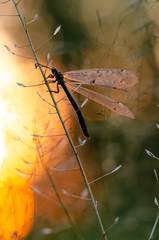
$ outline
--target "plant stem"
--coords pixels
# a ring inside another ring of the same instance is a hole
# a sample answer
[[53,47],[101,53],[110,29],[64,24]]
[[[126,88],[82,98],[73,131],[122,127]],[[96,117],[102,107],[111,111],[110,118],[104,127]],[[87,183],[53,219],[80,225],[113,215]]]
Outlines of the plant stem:
[[153,227],[150,235],[148,240],[152,240],[153,238],[154,233],[156,229],[157,224],[159,220],[159,213],[158,213]]
[[[50,182],[52,187],[54,190],[59,203],[60,203],[60,204],[66,215],[73,230],[79,240],[83,240],[83,239],[80,235],[80,233],[76,226],[73,222],[70,216],[68,211],[67,210],[67,209],[61,199],[56,186],[54,181],[53,180],[47,167],[45,164],[43,157],[42,147],[40,143],[39,138],[36,138],[36,142],[38,151],[38,154],[42,164],[44,171],[45,171],[48,178]],[[41,150],[41,151],[39,150],[40,148]]]
[[43,70],[38,59],[38,57],[33,46],[29,33],[28,33],[26,25],[23,19],[15,0],[12,0],[15,7],[17,11],[19,17],[21,21],[27,36],[29,42],[37,63],[44,79],[46,85],[49,93],[56,109],[58,115],[63,127],[69,142],[71,146],[78,163],[80,170],[85,182],[86,186],[88,190],[89,196],[90,196],[94,211],[95,211],[96,217],[99,224],[103,239],[107,240],[107,239],[103,225],[98,211],[97,206],[95,202],[94,197],[87,179],[85,172],[78,154],[76,149],[71,138],[63,120],[59,110],[56,102],[52,93],[49,85],[46,78]]

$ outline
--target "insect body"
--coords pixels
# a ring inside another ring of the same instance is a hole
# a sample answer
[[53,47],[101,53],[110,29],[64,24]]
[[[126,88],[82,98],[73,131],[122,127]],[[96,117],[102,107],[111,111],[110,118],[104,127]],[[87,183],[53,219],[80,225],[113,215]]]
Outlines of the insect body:
[[52,69],[51,67],[52,74],[51,74],[47,77],[52,78],[56,77],[54,78],[56,79],[52,82],[57,82],[57,91],[52,91],[56,93],[60,92],[59,91],[59,89],[58,85],[62,85],[61,86],[66,94],[74,109],[78,117],[79,122],[82,129],[83,133],[86,138],[90,138],[87,128],[85,120],[81,110],[77,103],[71,94],[66,85],[64,81],[64,78],[62,73],[57,70],[57,69],[53,67]]
[[[77,88],[78,85],[87,85],[105,87],[123,91],[127,91],[122,89],[124,87],[130,87],[134,85],[138,82],[138,78],[133,72],[121,69],[91,69],[81,70],[66,72],[63,74],[56,69],[55,67],[51,68],[40,64],[43,68],[44,67],[51,69],[52,73],[46,78],[56,78],[47,82],[52,83],[57,82],[57,91],[51,91],[58,93],[59,91],[59,85],[61,85],[76,112],[80,124],[84,135],[86,138],[90,138],[85,121],[84,117],[80,108],[72,96],[67,87],[66,84],[72,89],[92,100],[110,109],[118,114],[126,116],[131,118],[135,118],[133,114],[126,106],[119,102],[111,98],[91,90],[87,88],[81,87]],[[65,81],[64,78],[68,79],[70,81]],[[39,63],[34,66],[39,66]]]

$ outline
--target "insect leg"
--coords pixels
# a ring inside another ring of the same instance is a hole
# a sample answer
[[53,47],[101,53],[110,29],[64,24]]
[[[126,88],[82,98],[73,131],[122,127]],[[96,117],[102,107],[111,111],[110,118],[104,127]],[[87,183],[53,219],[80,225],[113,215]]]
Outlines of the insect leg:
[[51,69],[51,68],[42,64],[38,63],[36,63],[35,66],[35,68],[39,67],[39,64],[42,68],[43,67],[50,69]]
[[[60,84],[57,83],[57,90],[56,91],[54,90],[50,90],[50,92],[57,93],[59,93],[59,86],[58,85]],[[53,82],[57,82],[56,81],[57,80],[53,81]]]
[[[47,78],[46,76],[46,79],[50,78],[54,78],[55,76],[52,74],[50,74],[50,76],[49,74]],[[55,81],[56,83],[56,80]]]

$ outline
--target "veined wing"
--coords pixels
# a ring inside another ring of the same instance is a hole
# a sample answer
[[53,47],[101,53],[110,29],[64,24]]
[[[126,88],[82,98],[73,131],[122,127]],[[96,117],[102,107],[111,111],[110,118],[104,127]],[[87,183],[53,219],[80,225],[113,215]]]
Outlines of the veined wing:
[[132,118],[134,118],[134,116],[132,112],[130,111],[128,107],[127,107],[123,104],[113,99],[101,94],[86,88],[80,87],[81,88],[77,88],[77,86],[70,84],[68,84],[69,88],[73,89],[73,90],[77,89],[76,92],[77,92],[96,102],[110,109],[118,114],[126,116]]
[[138,82],[138,78],[137,77],[133,72],[121,69],[85,69],[87,70],[82,70],[65,72],[64,75],[66,79],[73,81],[77,81],[91,85],[105,85],[115,87],[130,87],[134,85]]

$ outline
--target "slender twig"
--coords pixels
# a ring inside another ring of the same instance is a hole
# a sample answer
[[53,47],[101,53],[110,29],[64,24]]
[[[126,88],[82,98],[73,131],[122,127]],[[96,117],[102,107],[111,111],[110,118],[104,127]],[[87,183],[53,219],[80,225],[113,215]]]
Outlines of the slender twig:
[[109,175],[110,175],[120,169],[122,165],[120,165],[112,171],[106,174],[102,175],[102,176],[97,178],[94,180],[88,183],[91,184]]
[[40,50],[43,46],[53,38],[54,34],[42,44],[35,50],[36,52]]
[[[91,189],[86,176],[82,163],[80,159],[77,151],[75,147],[68,131],[63,120],[60,112],[56,102],[50,88],[49,83],[48,83],[43,70],[41,66],[37,55],[34,48],[29,34],[27,30],[27,28],[25,22],[22,17],[18,7],[15,1],[16,0],[12,0],[14,5],[16,9],[23,26],[29,42],[39,68],[43,77],[49,93],[52,100],[56,109],[58,115],[63,127],[69,142],[71,146],[78,163],[79,166],[84,180],[87,187],[88,191],[92,204],[94,210],[99,224],[103,239],[107,239],[104,227],[98,211],[94,197]],[[50,181],[52,181],[51,177],[50,176]],[[54,186],[54,183],[53,184]]]
[[32,134],[30,135],[38,138],[49,137],[53,137],[62,136],[66,136],[65,132],[64,134],[60,134],[52,135],[44,135],[46,136],[42,135]]
[[44,169],[51,184],[53,189],[54,189],[56,196],[58,200],[58,201],[63,209],[68,219],[71,226],[79,240],[82,240],[82,236],[81,238],[79,231],[76,226],[73,222],[66,207],[65,206],[59,194],[56,186],[54,181],[53,181],[52,177],[49,172],[49,170],[45,164],[43,157],[43,153],[41,144],[39,140],[39,139],[36,138],[37,149],[39,157],[41,161],[43,168]]
[[21,83],[17,82],[18,87],[19,86],[28,88],[29,87],[35,87],[43,85],[45,85],[45,83],[36,84],[32,85],[25,85]]
[[[37,93],[42,100],[50,105],[55,108],[55,106],[49,102],[40,95],[38,91],[37,92]],[[53,114],[58,114],[56,113],[55,113]]]
[[7,17],[18,17],[18,15],[11,14],[5,15],[7,14],[1,14],[0,16],[4,17],[2,16]]
[[[35,60],[35,58],[29,57],[28,56],[20,55],[20,54],[17,54],[11,50],[7,45],[4,45],[4,47],[12,54],[19,57],[26,58],[27,59]],[[19,16],[19,15],[15,15],[15,16]],[[1,16],[1,15],[0,15]],[[14,15],[13,16],[14,16]]]
[[8,0],[4,1],[0,1],[0,4],[5,4],[9,2],[11,0]]
[[15,4],[17,5],[22,1],[20,0]]
[[29,44],[23,45],[22,46],[14,44],[14,48],[23,48],[30,47],[30,45]]
[[150,235],[148,240],[152,240],[153,238],[154,233],[158,222],[159,220],[159,213],[158,213],[153,227]]
[[54,167],[50,167],[50,170],[59,171],[75,171],[80,170],[80,168],[76,168],[68,169],[59,169]]
[[[71,93],[74,93],[75,92],[82,86],[82,82],[79,86],[76,86],[78,87],[71,91]],[[65,96],[63,97],[59,100],[56,102],[58,103],[67,97]]]
[[106,231],[107,234],[118,222],[119,221],[119,217],[115,218],[115,219],[113,223]]
[[35,50],[37,52],[38,51],[48,42],[60,31],[61,27],[61,25],[59,25],[55,30],[51,37],[44,42],[44,43],[40,45],[40,47]]
[[85,200],[89,200],[90,201],[92,199],[88,198],[87,198],[79,196],[74,195],[67,192],[66,190],[62,189],[63,194],[64,194],[71,197],[80,199]]

